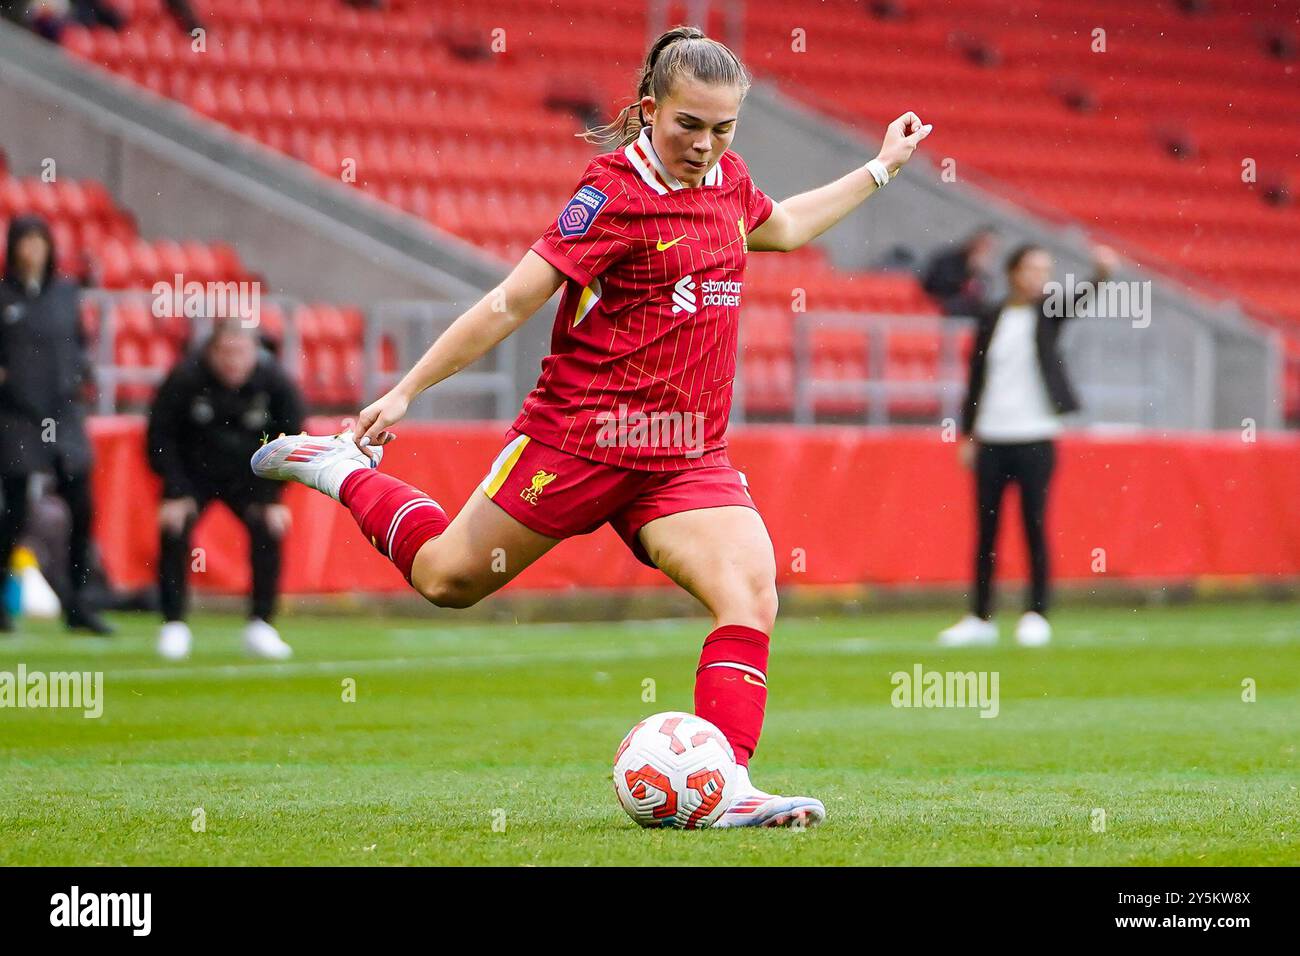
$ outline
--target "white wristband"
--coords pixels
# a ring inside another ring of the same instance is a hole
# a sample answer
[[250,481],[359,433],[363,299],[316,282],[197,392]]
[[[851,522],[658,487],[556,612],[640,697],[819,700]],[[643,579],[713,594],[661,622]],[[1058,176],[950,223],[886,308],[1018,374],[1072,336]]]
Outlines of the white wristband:
[[877,159],[872,159],[866,164],[866,168],[872,175],[876,183],[878,188],[882,188],[891,181],[890,175],[884,164]]

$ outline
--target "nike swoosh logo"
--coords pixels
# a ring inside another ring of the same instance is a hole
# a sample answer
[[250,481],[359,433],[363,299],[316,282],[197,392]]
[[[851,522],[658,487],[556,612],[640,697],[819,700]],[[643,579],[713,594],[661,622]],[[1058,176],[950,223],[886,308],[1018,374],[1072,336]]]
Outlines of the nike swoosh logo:
[[667,243],[665,243],[661,240],[658,241],[656,245],[657,251],[662,252],[676,244],[686,237],[685,235],[674,239]]
[[764,683],[755,679],[748,674],[743,674],[743,680],[754,685],[766,688]]

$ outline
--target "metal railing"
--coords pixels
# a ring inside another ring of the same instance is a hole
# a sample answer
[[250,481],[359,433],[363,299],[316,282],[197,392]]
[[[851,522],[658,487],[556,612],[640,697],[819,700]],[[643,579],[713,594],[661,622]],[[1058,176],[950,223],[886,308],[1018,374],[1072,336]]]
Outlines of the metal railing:
[[[96,375],[97,394],[95,414],[113,414],[124,410],[119,404],[120,386],[137,384],[152,388],[161,383],[172,368],[152,365],[124,365],[117,362],[117,345],[122,332],[121,321],[124,307],[139,306],[155,321],[155,334],[164,334],[161,323],[169,317],[158,313],[154,307],[162,300],[151,291],[87,289],[82,292],[83,302],[95,309],[97,328],[91,346]],[[290,296],[270,295],[260,299],[262,313],[269,307],[278,310],[282,318],[282,334],[280,338],[280,361],[295,381],[301,381],[303,364],[298,311],[305,303]],[[184,322],[190,327],[181,345],[186,351],[205,339],[211,331],[214,317],[206,314],[182,315],[170,321]],[[250,318],[251,328],[261,324],[261,313]]]
[[[419,359],[432,343],[464,310],[450,303],[412,300],[381,302],[369,311],[364,333],[363,353],[365,357],[364,388],[365,396],[378,396],[392,386]],[[439,406],[427,402],[413,407],[413,418],[432,418],[437,408],[455,407],[455,400],[488,397],[492,416],[500,420],[512,418],[516,414],[515,367],[518,344],[514,337],[508,337],[494,348],[476,365],[458,372],[438,386]],[[386,337],[394,346],[395,370],[383,371],[380,360],[381,344]]]
[[[793,421],[812,425],[819,419],[819,406],[837,403],[836,419],[855,418],[872,425],[960,418],[969,372],[962,344],[973,334],[974,320],[966,317],[900,316],[834,312],[811,312],[795,315]],[[1082,318],[1069,322],[1062,331],[1061,350],[1083,406],[1079,419],[1085,423],[1163,427],[1191,416],[1200,428],[1213,428],[1215,340],[1209,332],[1188,322],[1142,330],[1140,335],[1126,322]],[[858,364],[866,373],[854,378],[820,376],[814,339],[819,330],[860,333],[862,353]],[[898,335],[925,336],[938,340],[932,377],[921,379],[899,378],[891,372],[891,338]],[[861,414],[845,413],[846,406],[861,407]],[[938,413],[931,417],[917,408],[934,408]],[[1189,413],[1186,402],[1199,403]]]
[[[806,426],[828,419],[878,425],[959,420],[968,375],[963,345],[973,331],[972,319],[928,316],[907,317],[837,312],[808,312],[794,317],[792,421]],[[1218,342],[1208,330],[1190,323],[1154,325],[1138,334],[1126,323],[1082,318],[1069,322],[1062,335],[1062,351],[1084,407],[1080,419],[1086,423],[1164,428],[1190,420],[1196,428],[1215,428],[1213,401]],[[348,378],[360,382],[359,402],[373,399],[393,385],[460,313],[459,307],[434,300],[382,301],[369,310],[363,327],[359,369],[348,369]],[[156,334],[164,334],[165,321],[187,323],[186,348],[191,348],[209,333],[213,320],[207,314],[172,320],[156,317],[153,292],[88,290],[83,295],[99,315],[98,332],[93,347],[99,389],[95,412],[105,414],[138,409],[139,398],[122,401],[122,385],[156,386],[171,369],[150,365],[128,365],[117,362],[122,307],[132,306],[154,317]],[[519,342],[509,336],[478,363],[440,384],[435,397],[412,406],[411,418],[512,418],[518,410]],[[300,299],[270,294],[261,298],[261,312],[250,321],[257,326],[272,309],[280,316],[275,330],[280,360],[293,379],[303,385],[306,366]],[[912,360],[922,365],[922,377],[908,377],[893,365],[907,354],[893,339],[901,335],[930,341]],[[732,421],[745,421],[745,348],[741,348]],[[819,353],[816,336],[828,332],[848,332],[855,341],[837,343],[831,354]],[[826,375],[826,365],[838,359],[843,363]],[[845,363],[862,371],[845,376]]]
[[[123,332],[121,319],[126,308],[142,309],[153,320],[151,334],[165,335],[164,322],[184,322],[188,327],[181,348],[192,349],[210,334],[214,317],[203,313],[171,320],[154,310],[159,297],[146,290],[115,291],[92,289],[83,291],[83,299],[97,314],[97,330],[91,345],[98,391],[94,412],[105,415],[130,410],[139,403],[122,400],[122,386],[141,385],[153,389],[166,377],[171,367],[118,363],[118,344]],[[456,318],[460,311],[450,304],[431,301],[380,302],[367,314],[362,339],[359,400],[364,402],[381,394],[412,366],[441,332]],[[462,371],[438,387],[439,398],[458,398],[487,403],[486,413],[471,406],[469,417],[511,418],[517,410],[514,377],[517,344],[509,338],[483,360],[486,370],[476,367]],[[279,315],[273,337],[278,344],[278,359],[294,381],[303,386],[306,367],[303,330],[299,312],[307,305],[301,299],[280,295],[260,296],[260,311],[248,320],[250,327],[272,331],[264,319],[272,310]],[[412,418],[431,417],[432,409],[426,402],[413,407]]]
[[[830,399],[863,403],[865,422],[878,426],[891,423],[891,405],[901,401],[933,403],[939,409],[939,418],[958,417],[966,380],[966,368],[961,352],[961,342],[974,326],[970,319],[890,316],[835,312],[810,312],[796,315],[794,334],[794,390],[793,419],[798,424],[815,424],[819,399]],[[813,337],[820,330],[840,330],[862,333],[864,378],[818,378]],[[901,333],[934,336],[939,342],[934,378],[924,380],[899,379],[889,376],[891,338]]]

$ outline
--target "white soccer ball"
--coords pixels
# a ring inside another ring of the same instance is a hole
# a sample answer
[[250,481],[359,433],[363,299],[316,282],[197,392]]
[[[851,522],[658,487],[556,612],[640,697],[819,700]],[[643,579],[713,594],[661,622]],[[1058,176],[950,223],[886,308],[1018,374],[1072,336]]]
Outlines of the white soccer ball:
[[716,821],[736,795],[737,769],[733,749],[722,733],[711,722],[684,712],[665,712],[646,718],[631,729],[616,752],[613,775],[618,801],[630,817],[642,827],[695,829],[707,827]]

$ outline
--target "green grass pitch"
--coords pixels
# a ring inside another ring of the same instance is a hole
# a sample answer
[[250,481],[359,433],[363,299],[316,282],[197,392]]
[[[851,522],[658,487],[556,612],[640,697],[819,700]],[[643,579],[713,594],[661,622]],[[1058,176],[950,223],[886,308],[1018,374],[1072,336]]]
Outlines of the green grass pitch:
[[[952,615],[916,611],[781,622],[774,638],[767,729],[752,769],[760,787],[820,796],[829,808],[825,826],[809,831],[640,831],[619,810],[609,781],[612,755],[625,730],[649,712],[690,708],[693,671],[706,624],[700,620],[583,625],[461,625],[446,611],[421,619],[292,616],[280,622],[298,654],[288,665],[246,661],[239,655],[238,619],[208,615],[195,621],[196,653],[187,664],[169,665],[153,656],[154,620],[120,615],[121,636],[111,640],[70,638],[50,623],[0,641],[0,670],[103,670],[105,706],[100,720],[65,710],[0,709],[0,864],[314,864],[341,865],[478,864],[910,864],[1300,864],[1300,612],[1295,604],[1235,604],[1135,609],[1063,609],[1054,618],[1059,640],[1050,648],[937,649],[932,636]],[[998,671],[1001,713],[989,720],[971,710],[892,707],[890,675],[918,664],[932,671]],[[1256,682],[1256,701],[1242,701],[1245,678]],[[346,679],[355,680],[356,702],[343,701]]]

